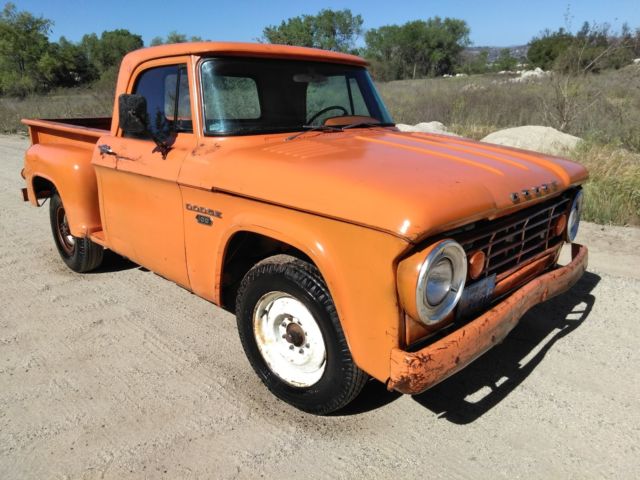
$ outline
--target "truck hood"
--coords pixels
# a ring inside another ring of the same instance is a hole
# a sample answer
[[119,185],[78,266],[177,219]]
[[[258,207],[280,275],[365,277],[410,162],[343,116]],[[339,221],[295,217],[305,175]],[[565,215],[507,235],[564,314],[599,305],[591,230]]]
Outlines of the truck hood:
[[[334,132],[309,132],[291,140],[281,138],[258,145],[254,142],[235,144],[229,138],[216,142],[211,156],[212,168],[198,179],[199,186],[228,192],[383,230],[413,241],[476,220],[493,218],[540,201],[587,179],[587,171],[577,163],[536,153],[443,135],[399,132],[389,129],[376,128]],[[550,186],[547,192],[525,198],[521,192],[545,184]],[[511,200],[514,192],[521,193],[519,202]]]

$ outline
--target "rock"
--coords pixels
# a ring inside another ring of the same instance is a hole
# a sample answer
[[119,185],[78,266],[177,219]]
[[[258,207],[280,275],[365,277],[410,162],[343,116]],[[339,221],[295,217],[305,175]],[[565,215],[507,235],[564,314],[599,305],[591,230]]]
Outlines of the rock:
[[422,122],[415,125],[400,124],[396,124],[396,126],[400,131],[407,132],[434,133],[453,136],[457,136],[447,130],[446,126],[440,122],[436,121],[430,122]]
[[523,126],[496,131],[486,136],[480,141],[496,144],[540,152],[552,155],[565,155],[578,146],[582,139],[559,131],[551,127],[539,126]]
[[461,88],[461,91],[467,92],[478,91],[486,90],[485,86],[474,83],[470,83],[465,85]]
[[509,81],[514,82],[522,82],[534,80],[542,78],[551,75],[551,72],[546,72],[539,67],[537,67],[533,70],[526,70],[518,72],[520,76],[509,80]]
[[640,65],[640,58],[637,58],[633,60],[633,64],[636,65]]

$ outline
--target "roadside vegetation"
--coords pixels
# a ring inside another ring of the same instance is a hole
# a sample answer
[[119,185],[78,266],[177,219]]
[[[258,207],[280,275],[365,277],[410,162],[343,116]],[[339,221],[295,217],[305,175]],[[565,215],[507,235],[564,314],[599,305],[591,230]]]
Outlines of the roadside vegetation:
[[[597,222],[624,225],[640,225],[640,64],[632,62],[640,56],[640,30],[623,25],[620,31],[612,31],[608,24],[585,24],[575,33],[569,28],[545,31],[531,40],[525,49],[502,49],[496,54],[486,49],[468,49],[470,29],[463,20],[437,17],[363,31],[363,17],[346,10],[323,9],[315,15],[301,15],[264,28],[261,41],[321,48],[358,54],[370,60],[372,74],[395,121],[408,124],[432,121],[441,121],[454,133],[476,139],[500,129],[525,125],[549,126],[584,139],[580,147],[568,155],[590,168],[591,179],[587,186],[585,219]],[[0,133],[25,132],[20,118],[102,117],[111,115],[117,70],[123,54],[143,46],[142,38],[126,29],[87,34],[77,44],[62,38],[55,42],[49,39],[52,21],[22,11],[9,2],[0,13]],[[167,36],[153,38],[151,45],[202,40],[171,31]],[[516,72],[537,67],[543,69],[543,74],[523,81]]]

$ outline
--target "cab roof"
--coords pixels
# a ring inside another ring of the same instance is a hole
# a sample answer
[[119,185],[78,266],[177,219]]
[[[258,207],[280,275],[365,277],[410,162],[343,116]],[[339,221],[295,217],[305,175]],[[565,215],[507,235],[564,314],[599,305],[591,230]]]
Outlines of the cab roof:
[[270,44],[234,42],[189,42],[163,45],[139,49],[129,53],[123,58],[121,70],[133,71],[140,64],[153,59],[184,55],[214,55],[218,54],[234,56],[259,57],[317,61],[364,66],[368,64],[363,58],[353,55],[313,48]]

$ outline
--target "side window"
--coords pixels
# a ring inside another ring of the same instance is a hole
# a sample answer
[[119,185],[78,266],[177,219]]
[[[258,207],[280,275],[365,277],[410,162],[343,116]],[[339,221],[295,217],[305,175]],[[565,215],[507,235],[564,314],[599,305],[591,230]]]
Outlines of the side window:
[[157,135],[166,136],[173,132],[192,132],[192,122],[187,71],[185,65],[174,65],[152,68],[145,71],[137,78],[133,93],[145,96],[147,103],[147,110],[151,132]]
[[348,78],[343,75],[328,76],[324,81],[309,83],[307,90],[307,120],[311,120],[317,114],[324,109],[329,109],[324,113],[315,118],[312,123],[316,125],[322,124],[325,119],[332,117],[346,115],[361,115],[368,116],[370,115],[363,98],[358,83],[355,78]]
[[178,132],[192,132],[191,108],[189,92],[188,76],[186,68],[183,66],[178,68],[178,73],[168,75],[165,80],[165,113],[167,118],[173,118],[175,123],[175,130]]

